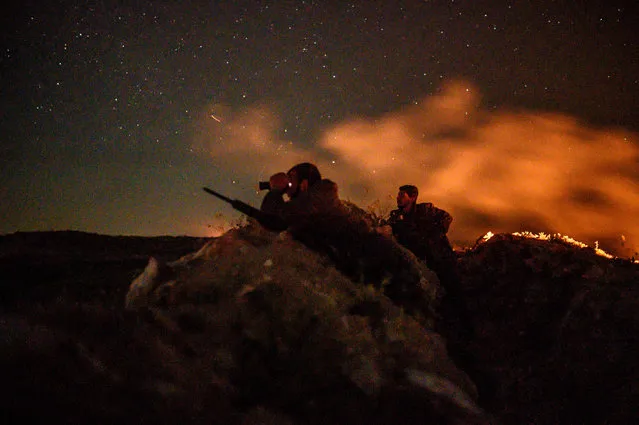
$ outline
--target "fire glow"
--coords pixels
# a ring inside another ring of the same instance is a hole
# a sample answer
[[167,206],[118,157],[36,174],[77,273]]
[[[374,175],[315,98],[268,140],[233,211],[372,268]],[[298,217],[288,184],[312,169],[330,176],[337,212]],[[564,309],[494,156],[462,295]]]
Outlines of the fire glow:
[[[551,234],[547,234],[542,232],[538,233],[524,231],[522,232],[516,232],[512,233],[513,236],[532,239],[548,241],[557,240],[579,248],[591,248],[586,244],[570,237],[559,233]],[[618,258],[613,255],[605,251],[599,247],[598,241],[595,241],[594,249],[592,248],[597,255],[610,259]],[[494,233],[488,231],[481,239],[482,242],[486,242],[494,237]],[[635,263],[639,264],[639,260],[631,260]]]
[[449,236],[461,244],[490,229],[497,233],[524,231],[570,234],[592,245],[596,241],[620,256],[631,257],[639,250],[639,172],[639,139],[636,134],[620,129],[601,129],[590,127],[571,117],[559,114],[522,111],[484,111],[479,106],[478,91],[460,81],[445,87],[442,92],[404,110],[375,120],[361,119],[342,124],[332,129],[322,140],[322,146],[336,155],[342,165],[338,175],[359,176],[355,184],[340,188],[356,200],[367,198],[364,205],[377,199],[393,202],[398,185],[410,183],[420,188],[419,202],[431,202],[449,211],[454,217]]

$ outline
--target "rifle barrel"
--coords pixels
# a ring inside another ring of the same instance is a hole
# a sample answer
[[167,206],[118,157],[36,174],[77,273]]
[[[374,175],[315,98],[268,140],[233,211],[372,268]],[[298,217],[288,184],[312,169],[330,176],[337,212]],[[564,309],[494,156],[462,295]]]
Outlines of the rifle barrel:
[[209,188],[205,187],[201,188],[206,192],[217,197],[222,200],[228,203],[233,203],[233,200]]
[[228,203],[236,210],[258,221],[263,226],[269,230],[280,232],[286,230],[288,226],[287,222],[281,217],[275,214],[264,212],[245,203],[239,200],[233,200],[207,187],[201,188],[206,192]]

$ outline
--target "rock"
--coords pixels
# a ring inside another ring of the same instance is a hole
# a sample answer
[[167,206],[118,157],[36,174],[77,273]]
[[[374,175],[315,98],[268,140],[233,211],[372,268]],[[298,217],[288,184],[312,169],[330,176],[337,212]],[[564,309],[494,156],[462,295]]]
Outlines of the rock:
[[[206,325],[197,338],[185,337],[193,347],[209,346],[205,352],[228,346],[227,355],[233,357],[222,364],[210,364],[216,375],[224,377],[237,392],[232,399],[249,409],[261,407],[280,412],[302,423],[319,423],[330,419],[330,423],[348,423],[357,411],[375,423],[376,407],[383,394],[394,393],[396,388],[422,387],[414,394],[419,394],[433,419],[438,418],[442,390],[408,378],[404,370],[416,370],[444,381],[457,389],[457,407],[460,417],[484,415],[479,409],[474,411],[460,401],[472,400],[476,392],[475,386],[448,356],[443,339],[433,329],[427,328],[385,297],[382,290],[351,281],[338,271],[328,258],[310,250],[285,234],[275,235],[250,226],[232,230],[206,245],[197,253],[170,263],[175,278],[167,282],[153,280],[157,275],[146,271],[133,281],[127,306],[155,306],[170,316],[178,309],[188,306],[196,311]],[[152,291],[140,291],[140,284],[143,280]],[[455,416],[455,410],[447,407],[446,415]],[[391,397],[384,408],[390,409]]]

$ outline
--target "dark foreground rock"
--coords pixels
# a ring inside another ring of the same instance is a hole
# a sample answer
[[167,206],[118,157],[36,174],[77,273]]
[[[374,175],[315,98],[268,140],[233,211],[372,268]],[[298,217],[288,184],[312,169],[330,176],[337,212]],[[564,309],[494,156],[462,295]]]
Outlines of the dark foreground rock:
[[[210,241],[193,239],[131,240],[72,233],[53,243],[51,233],[28,245],[0,237],[0,273],[11,278],[2,282],[0,338],[0,412],[6,423],[155,423],[294,424],[489,423],[626,424],[635,421],[639,404],[639,370],[635,367],[639,326],[639,266],[628,261],[610,260],[560,241],[542,241],[500,235],[460,254],[460,266],[476,332],[467,349],[474,370],[468,371],[448,353],[445,335],[437,334],[428,323],[406,315],[376,289],[351,282],[336,271],[327,260],[287,238],[244,229]],[[437,310],[438,294],[433,290],[433,310]]]
[[[435,316],[417,321],[392,303],[376,288],[349,280],[337,271],[328,259],[313,252],[284,234],[278,235],[250,226],[229,232],[192,254],[165,265],[152,260],[146,270],[132,284],[126,299],[127,307],[138,311],[152,308],[170,316],[179,335],[185,336],[190,347],[207,347],[205,376],[210,374],[227,383],[231,389],[227,394],[234,404],[250,411],[257,408],[276,412],[294,423],[312,424],[391,423],[398,421],[411,424],[454,420],[460,423],[486,423],[487,417],[475,402],[476,388],[465,373],[458,369],[447,353],[444,339],[429,326],[436,320]],[[424,268],[424,291],[429,295],[433,313],[438,302],[436,281],[430,282],[431,272]],[[186,309],[191,313],[187,321],[171,313]],[[186,336],[190,329],[196,329],[194,340]]]
[[591,248],[581,248],[556,238],[549,241],[508,235],[498,235],[461,255],[460,264],[476,332],[470,348],[488,381],[483,385],[483,404],[505,423],[566,424],[622,424],[635,422],[639,415],[639,368],[636,361],[639,350],[639,265],[628,260],[608,259],[596,254]]
[[146,265],[150,256],[163,261],[169,261],[199,249],[208,239],[182,236],[142,237],[132,236],[111,236],[73,231],[54,231],[50,232],[21,232],[0,236],[0,309],[23,304],[29,306],[40,303],[48,304],[53,298],[65,303],[80,302],[98,303],[108,308],[120,307],[130,282]]

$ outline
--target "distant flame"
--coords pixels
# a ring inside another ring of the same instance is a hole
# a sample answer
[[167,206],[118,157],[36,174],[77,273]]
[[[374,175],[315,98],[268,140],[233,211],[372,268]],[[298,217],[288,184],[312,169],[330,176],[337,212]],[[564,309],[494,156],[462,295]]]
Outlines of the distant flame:
[[[518,237],[549,241],[554,240],[559,240],[579,248],[589,248],[588,245],[573,238],[559,233],[549,234],[543,232],[537,233],[526,231],[521,232],[515,232],[510,234]],[[600,248],[598,242],[595,240],[594,252],[598,255],[610,259],[619,258],[612,255]],[[488,241],[495,235],[489,231],[480,239],[484,242]],[[633,262],[639,264],[639,260],[633,260]]]
[[482,240],[485,242],[491,239],[494,235],[493,233],[489,231],[482,237]]

